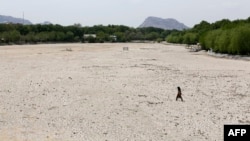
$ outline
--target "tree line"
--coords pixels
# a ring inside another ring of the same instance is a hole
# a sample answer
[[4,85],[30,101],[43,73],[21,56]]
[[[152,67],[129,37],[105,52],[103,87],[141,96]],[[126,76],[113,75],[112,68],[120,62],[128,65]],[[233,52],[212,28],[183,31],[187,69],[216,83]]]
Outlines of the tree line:
[[212,49],[214,52],[231,54],[250,55],[250,16],[248,19],[242,20],[237,20],[231,21],[227,19],[224,19],[211,24],[205,21],[203,21],[196,25],[191,29],[183,31],[180,31],[172,32],[166,39],[168,42],[173,43],[187,44],[190,45],[200,43],[202,49],[208,50]]
[[[165,37],[169,35],[172,31],[165,30],[156,28],[134,28],[121,25],[107,25],[109,26],[98,25],[91,27],[82,27],[79,25],[66,26],[56,25],[39,25],[41,24],[35,25],[9,24],[0,24],[0,44],[4,45],[5,44],[25,44],[30,43],[28,44],[45,43],[55,43],[59,42],[63,43],[66,42],[89,42],[93,43],[98,42],[100,43],[105,42],[129,42],[135,40],[142,40],[157,41],[159,42],[165,40]],[[91,37],[85,38],[83,36],[87,34],[95,34],[96,38]],[[114,41],[114,37],[116,37]]]
[[[250,18],[243,20],[236,20],[232,21],[225,19],[218,21],[214,23],[210,23],[206,21],[201,22],[190,29],[182,31],[174,30],[165,30],[151,27],[147,28],[134,28],[126,26],[120,25],[107,25],[109,26],[98,25],[90,27],[81,27],[81,25],[77,24],[70,26],[62,26],[57,24],[43,25],[38,24],[36,25],[8,24],[0,24],[0,45],[13,44],[25,44],[48,43],[52,43],[87,42],[92,43],[115,42],[130,42],[135,40],[144,41],[155,41],[160,42],[164,40],[171,43],[175,43],[193,45],[199,43],[202,47],[202,49],[209,50],[211,49],[216,52],[222,53],[235,54],[250,55]],[[87,39],[83,37],[88,34],[95,34],[96,37],[89,36]]]

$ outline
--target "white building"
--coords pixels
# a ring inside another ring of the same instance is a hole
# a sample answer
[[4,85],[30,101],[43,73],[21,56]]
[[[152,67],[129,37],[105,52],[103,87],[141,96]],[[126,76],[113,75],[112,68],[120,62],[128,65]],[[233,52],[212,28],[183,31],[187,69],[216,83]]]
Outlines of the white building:
[[85,39],[91,37],[96,38],[97,37],[96,34],[84,34],[83,38]]

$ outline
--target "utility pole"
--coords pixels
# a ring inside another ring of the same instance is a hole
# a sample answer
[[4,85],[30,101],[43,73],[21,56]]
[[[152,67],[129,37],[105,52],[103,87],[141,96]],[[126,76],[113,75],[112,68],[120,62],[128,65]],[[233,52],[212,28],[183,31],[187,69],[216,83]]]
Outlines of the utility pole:
[[23,26],[24,24],[24,11],[23,13]]

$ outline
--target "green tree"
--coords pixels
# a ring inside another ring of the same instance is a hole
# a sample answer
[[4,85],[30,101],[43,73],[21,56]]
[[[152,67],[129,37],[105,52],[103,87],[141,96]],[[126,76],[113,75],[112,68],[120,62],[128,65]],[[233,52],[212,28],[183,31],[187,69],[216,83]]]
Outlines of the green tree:
[[69,31],[68,31],[65,36],[65,41],[72,42],[73,42],[75,37],[73,32]]
[[117,37],[117,41],[120,42],[126,42],[127,40],[124,33],[122,32],[117,32],[113,34]]
[[183,39],[183,43],[186,44],[190,45],[195,44],[199,43],[198,42],[198,37],[197,33],[192,33],[186,32],[188,33],[184,34]]
[[21,36],[20,32],[16,31],[18,30],[12,30],[14,31],[7,32],[3,32],[2,36],[4,37],[1,37],[5,39],[4,40],[8,43],[18,43],[20,40]]
[[147,33],[145,36],[146,40],[155,40],[161,36],[156,32],[149,32],[151,33]]
[[249,55],[250,53],[250,25],[245,25],[247,26],[242,26],[238,28],[233,29],[232,34],[231,42],[230,47],[230,53],[235,54],[240,54]]

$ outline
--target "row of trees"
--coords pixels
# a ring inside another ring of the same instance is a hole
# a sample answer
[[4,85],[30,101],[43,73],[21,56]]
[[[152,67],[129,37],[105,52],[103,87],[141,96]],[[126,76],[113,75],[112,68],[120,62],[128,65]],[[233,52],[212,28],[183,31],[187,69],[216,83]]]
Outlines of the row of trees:
[[216,52],[232,54],[239,54],[246,55],[250,55],[250,24],[245,24],[247,25],[242,25],[234,28],[228,29],[219,29],[211,31],[205,34],[200,40],[201,43],[204,49],[212,49]]
[[[166,36],[167,36],[172,32],[166,30],[155,28],[133,28],[125,26],[119,25],[109,25],[107,26],[99,25],[91,27],[82,27],[78,25],[70,26],[52,25],[32,25],[10,24],[0,24],[0,44],[15,44],[36,43],[59,42],[128,42],[134,40],[141,40],[160,41],[164,40]],[[84,34],[95,34],[97,38],[83,38]],[[117,38],[114,41],[114,35]]]
[[[187,30],[182,31],[172,30],[166,30],[155,28],[133,28],[121,25],[109,25],[107,26],[99,25],[91,27],[82,27],[79,25],[68,26],[54,25],[32,25],[10,24],[0,24],[0,44],[24,44],[28,43],[71,42],[92,42],[90,43],[99,42],[129,42],[134,40],[138,40],[142,41],[147,40],[152,41],[156,41],[160,42],[164,39],[171,43],[175,43],[186,44],[190,45],[200,43],[203,49],[207,50],[212,49],[216,52],[234,54],[250,54],[250,17],[245,20],[238,20],[232,21],[225,19],[211,24],[205,21],[203,21],[192,28]],[[95,34],[97,37],[92,37],[84,38],[85,34]]]
[[244,20],[238,20],[232,21],[225,19],[211,24],[205,21],[200,22],[202,23],[196,25],[191,29],[184,31],[176,31],[171,33],[166,39],[168,42],[175,43],[186,44],[190,45],[200,43],[203,49],[207,50],[212,49],[216,52],[223,53],[233,54],[250,55],[250,16],[248,19]]

